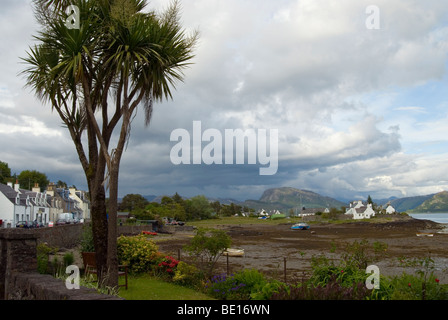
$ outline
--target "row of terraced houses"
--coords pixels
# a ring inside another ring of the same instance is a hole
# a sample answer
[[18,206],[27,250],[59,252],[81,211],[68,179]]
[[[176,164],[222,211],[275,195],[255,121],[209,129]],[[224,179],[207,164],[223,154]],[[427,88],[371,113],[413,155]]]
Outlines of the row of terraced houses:
[[47,186],[46,190],[42,192],[40,186],[35,184],[32,190],[22,189],[16,180],[16,183],[9,182],[6,184],[0,184],[0,228],[15,227],[18,223],[23,221],[32,222],[38,222],[46,226],[51,222],[57,221],[61,213],[69,213],[73,219],[82,220],[90,219],[90,204],[86,192],[77,189],[73,187],[67,188],[57,188],[52,182]]

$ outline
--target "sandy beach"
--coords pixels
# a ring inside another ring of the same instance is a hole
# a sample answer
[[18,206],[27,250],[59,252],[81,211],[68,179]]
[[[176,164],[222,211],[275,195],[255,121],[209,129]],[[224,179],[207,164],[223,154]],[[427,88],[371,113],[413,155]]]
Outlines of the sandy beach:
[[[445,226],[431,221],[402,217],[391,221],[371,222],[360,221],[340,224],[322,223],[311,224],[310,230],[290,230],[292,222],[286,220],[278,224],[265,224],[259,223],[249,224],[219,225],[219,219],[216,226],[226,231],[232,238],[232,247],[244,249],[245,253],[243,257],[229,257],[229,267],[231,272],[235,272],[244,268],[254,268],[280,280],[284,278],[285,262],[286,260],[286,272],[288,280],[298,279],[310,271],[310,261],[313,256],[324,255],[331,259],[339,259],[344,252],[347,245],[356,241],[367,240],[373,249],[373,243],[377,242],[387,246],[387,250],[381,253],[371,264],[377,265],[382,275],[394,275],[404,272],[412,273],[416,270],[402,267],[399,262],[399,258],[422,258],[431,257],[435,262],[435,273],[442,283],[448,283],[448,234],[443,231]],[[162,240],[156,240],[160,251],[177,257],[180,251],[182,260],[188,259],[182,251],[183,247],[195,233],[183,231],[164,236]],[[227,268],[226,257],[221,257],[219,261],[218,272],[225,272]],[[421,232],[432,233],[432,237],[416,235]]]

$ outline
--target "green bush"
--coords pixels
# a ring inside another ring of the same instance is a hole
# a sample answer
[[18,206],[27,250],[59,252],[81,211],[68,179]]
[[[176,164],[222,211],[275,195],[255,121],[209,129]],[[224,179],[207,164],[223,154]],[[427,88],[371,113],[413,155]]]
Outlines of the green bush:
[[51,247],[43,243],[41,243],[37,245],[37,264],[38,272],[42,274],[48,273],[50,271],[49,264],[49,255],[55,253],[59,250],[56,248]]
[[271,297],[272,300],[364,300],[370,293],[370,291],[366,289],[364,283],[352,283],[351,286],[343,286],[337,278],[334,275],[327,283],[320,285],[310,285],[307,283],[301,283],[287,287],[280,287],[278,291],[273,293]]
[[211,276],[214,268],[219,258],[226,249],[230,247],[232,240],[230,236],[225,231],[211,228],[198,228],[195,235],[191,240],[189,244],[184,247],[185,251],[196,260],[198,266],[207,276]]
[[144,235],[131,236],[133,237],[120,236],[117,241],[117,251],[119,263],[127,265],[130,273],[137,273],[146,272],[154,270],[163,259],[163,255],[158,252],[158,246]]
[[209,280],[206,285],[207,292],[214,298],[228,300],[246,300],[250,299],[252,293],[258,293],[269,282],[265,279],[264,275],[257,270],[253,269],[243,269],[235,274],[228,276],[226,274],[216,275]]
[[203,277],[203,273],[199,269],[192,265],[186,263],[182,261],[178,263],[172,280],[176,283],[185,286],[190,286],[194,287],[198,285]]
[[279,281],[275,280],[271,280],[271,281],[265,283],[257,286],[251,291],[250,298],[253,300],[267,300],[271,299],[274,294],[278,293],[282,290],[286,289],[288,286],[285,284]]
[[74,256],[73,253],[69,252],[68,252],[64,254],[63,259],[63,263],[65,267],[66,267],[73,264],[74,260]]
[[82,228],[82,235],[80,245],[81,243],[81,252],[95,252],[93,237],[92,227],[91,224],[84,224]]

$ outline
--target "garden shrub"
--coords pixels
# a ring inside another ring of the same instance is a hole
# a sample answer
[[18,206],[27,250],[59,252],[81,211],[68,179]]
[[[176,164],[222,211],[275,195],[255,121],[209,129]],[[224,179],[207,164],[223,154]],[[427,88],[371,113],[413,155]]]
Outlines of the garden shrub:
[[263,284],[265,285],[259,285],[255,288],[256,289],[251,291],[250,298],[253,300],[269,300],[274,294],[279,292],[283,289],[287,288],[286,284],[276,280],[272,280],[270,281]]
[[195,235],[191,240],[189,244],[184,247],[185,251],[196,260],[198,266],[207,276],[211,276],[214,268],[219,258],[226,249],[230,247],[232,240],[230,236],[223,230],[206,228],[198,228]]
[[58,250],[59,249],[55,248],[49,246],[44,243],[39,243],[37,246],[37,268],[39,273],[44,274],[49,272],[50,271],[49,264],[49,255],[51,254],[55,254]]
[[129,237],[125,236],[120,236],[117,241],[117,251],[119,263],[127,265],[130,273],[138,273],[151,271],[163,260],[163,256],[158,251],[158,246],[144,235],[138,235]]
[[228,276],[225,274],[215,275],[207,282],[206,287],[208,294],[217,299],[232,300],[247,300],[251,298],[251,294],[258,292],[266,285],[267,281],[262,273],[254,269],[244,269],[234,274]]
[[272,294],[271,299],[274,300],[363,300],[370,295],[370,292],[362,282],[354,283],[350,286],[343,286],[337,278],[334,274],[326,284],[310,285],[307,283],[301,283],[287,287],[280,287],[277,291]]
[[159,276],[170,279],[174,276],[179,261],[170,256],[164,256],[158,264],[157,266],[158,266],[156,270]]
[[177,265],[176,269],[174,272],[173,281],[178,284],[186,286],[196,286],[200,281],[203,277],[203,273],[197,268],[194,266],[184,262],[183,261],[179,261]]
[[72,252],[68,252],[64,254],[63,259],[63,263],[64,267],[66,267],[73,264],[74,260],[74,254]]
[[237,291],[245,285],[243,283],[239,283],[234,279],[233,275],[229,276],[225,275],[227,274],[214,275],[206,284],[205,289],[207,290],[207,294],[217,299],[228,300],[233,300],[242,299],[241,295]]

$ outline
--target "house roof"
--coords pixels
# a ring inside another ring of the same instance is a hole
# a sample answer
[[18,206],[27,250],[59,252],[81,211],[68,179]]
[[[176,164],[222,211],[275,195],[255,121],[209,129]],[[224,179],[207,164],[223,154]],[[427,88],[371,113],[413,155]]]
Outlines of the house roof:
[[7,198],[13,203],[15,203],[15,199],[17,195],[17,193],[14,189],[7,185],[0,183],[0,192],[4,194],[6,198]]

